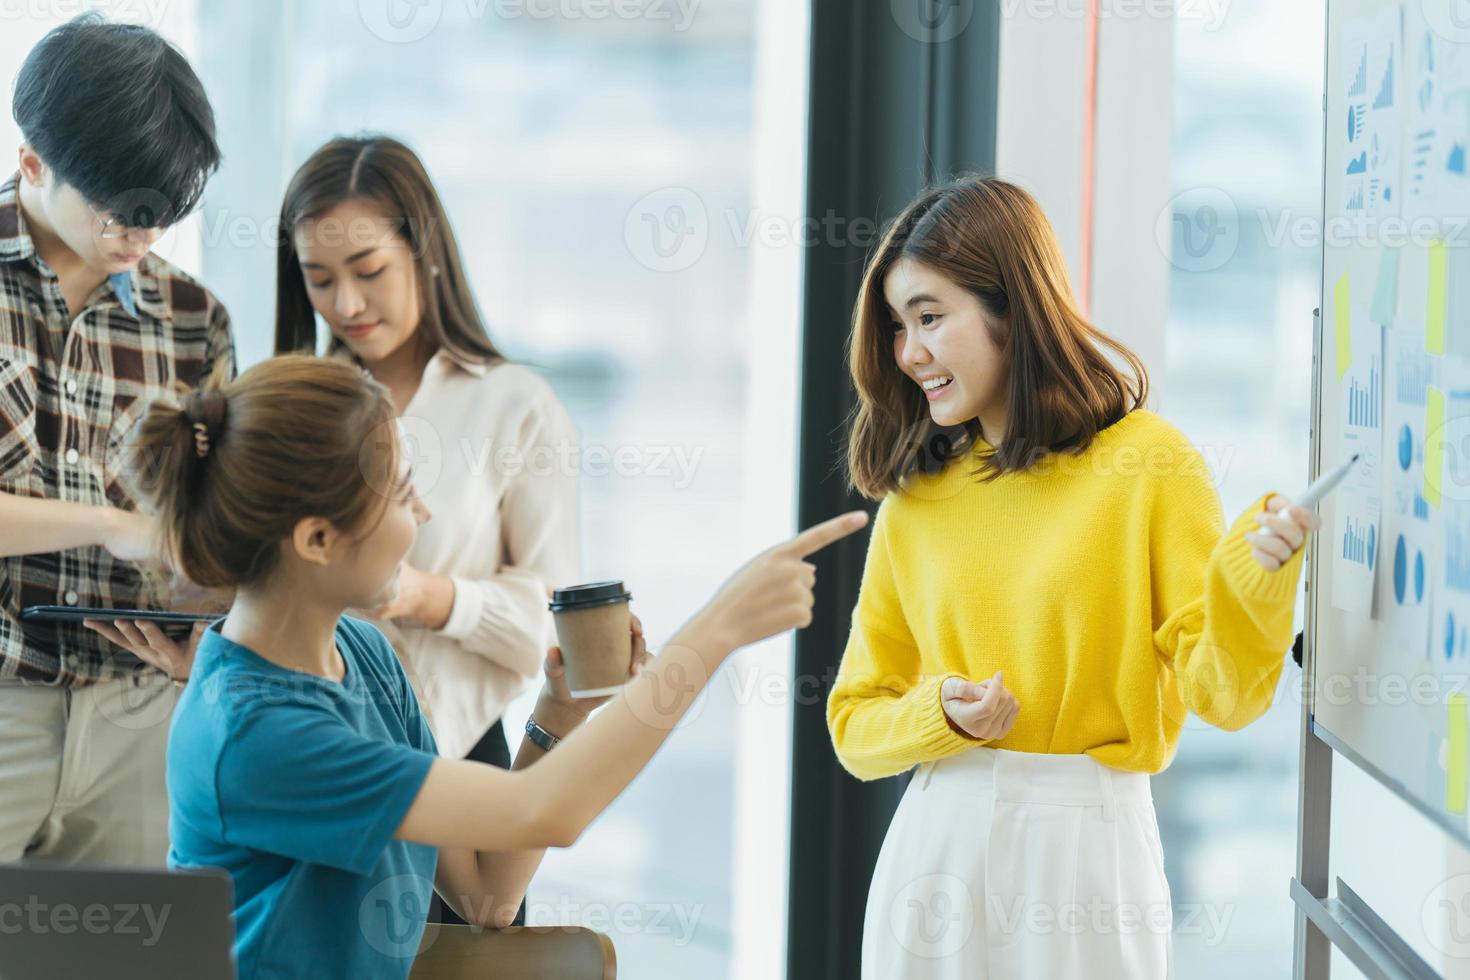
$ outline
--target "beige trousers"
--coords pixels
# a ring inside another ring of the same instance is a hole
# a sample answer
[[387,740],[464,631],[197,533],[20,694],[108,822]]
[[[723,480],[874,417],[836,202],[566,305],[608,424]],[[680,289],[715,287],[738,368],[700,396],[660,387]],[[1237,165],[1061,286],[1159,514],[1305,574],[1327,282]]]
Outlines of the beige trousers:
[[31,859],[127,866],[164,867],[168,850],[165,754],[169,725],[179,690],[160,672],[148,670],[127,678],[74,689],[0,682],[0,861]]

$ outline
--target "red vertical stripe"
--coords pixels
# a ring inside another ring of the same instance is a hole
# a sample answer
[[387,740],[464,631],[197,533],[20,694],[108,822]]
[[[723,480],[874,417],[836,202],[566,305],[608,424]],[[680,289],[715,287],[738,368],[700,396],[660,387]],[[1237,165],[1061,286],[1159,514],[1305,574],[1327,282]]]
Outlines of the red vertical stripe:
[[1099,0],[1089,0],[1087,9],[1084,74],[1084,87],[1081,206],[1080,280],[1079,299],[1083,316],[1089,316],[1092,297],[1095,206],[1095,181],[1099,46]]

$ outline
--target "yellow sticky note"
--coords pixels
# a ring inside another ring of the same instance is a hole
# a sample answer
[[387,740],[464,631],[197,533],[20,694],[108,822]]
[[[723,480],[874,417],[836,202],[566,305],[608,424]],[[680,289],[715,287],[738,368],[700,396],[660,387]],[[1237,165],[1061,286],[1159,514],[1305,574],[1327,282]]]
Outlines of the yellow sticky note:
[[1446,785],[1446,809],[1453,813],[1464,813],[1466,808],[1467,784],[1467,734],[1466,697],[1464,693],[1453,693],[1448,696],[1448,743]]
[[1427,302],[1426,347],[1428,353],[1442,355],[1445,351],[1447,308],[1447,266],[1448,262],[1447,245],[1443,239],[1431,244],[1429,252],[1429,278]]
[[1431,505],[1437,507],[1441,505],[1441,490],[1443,474],[1445,409],[1444,392],[1430,385],[1426,390],[1426,404],[1427,408],[1424,471],[1424,498]]
[[1352,364],[1352,339],[1350,317],[1350,288],[1348,274],[1344,272],[1334,288],[1334,317],[1336,344],[1336,361],[1337,378],[1340,383]]

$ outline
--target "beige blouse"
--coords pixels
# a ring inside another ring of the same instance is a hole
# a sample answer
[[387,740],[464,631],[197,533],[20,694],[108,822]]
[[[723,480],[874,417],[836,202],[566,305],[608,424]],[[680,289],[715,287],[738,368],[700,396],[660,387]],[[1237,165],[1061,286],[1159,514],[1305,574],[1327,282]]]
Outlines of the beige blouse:
[[480,365],[441,351],[430,360],[417,391],[399,420],[413,468],[415,489],[433,516],[420,530],[406,561],[421,570],[451,577],[456,590],[452,611],[443,629],[434,631],[398,623],[379,623],[398,652],[444,757],[462,758],[501,716],[508,703],[542,676],[543,660],[554,635],[548,605],[548,589],[577,583],[580,569],[577,492],[578,437],[570,417],[548,383],[527,367],[512,363]]

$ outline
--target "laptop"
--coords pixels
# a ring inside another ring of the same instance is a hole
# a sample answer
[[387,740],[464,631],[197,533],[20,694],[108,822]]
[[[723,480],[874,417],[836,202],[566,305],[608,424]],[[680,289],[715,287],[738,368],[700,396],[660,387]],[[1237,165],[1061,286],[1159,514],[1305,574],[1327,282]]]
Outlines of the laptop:
[[233,959],[232,884],[228,874],[217,869],[179,872],[25,863],[0,865],[0,980],[200,980],[233,980],[236,975]]

